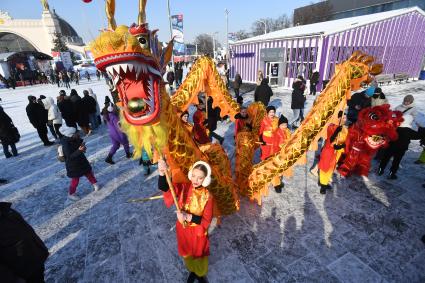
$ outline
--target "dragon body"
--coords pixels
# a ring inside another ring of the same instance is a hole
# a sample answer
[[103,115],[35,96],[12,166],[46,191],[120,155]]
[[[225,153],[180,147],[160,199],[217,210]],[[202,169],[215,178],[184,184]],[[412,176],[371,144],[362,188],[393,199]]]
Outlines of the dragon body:
[[289,172],[294,164],[305,161],[305,152],[316,145],[319,138],[324,136],[324,126],[337,120],[336,113],[345,106],[351,92],[359,88],[361,83],[370,81],[372,75],[380,74],[383,65],[372,65],[373,61],[372,57],[355,52],[349,60],[337,66],[335,74],[324,91],[317,99],[303,123],[279,152],[257,165],[252,166],[252,159],[258,138],[258,133],[261,121],[265,114],[264,106],[257,103],[251,104],[248,109],[253,131],[239,133],[236,139],[236,156],[235,179],[232,178],[230,162],[226,153],[220,145],[210,144],[199,146],[193,140],[189,132],[180,119],[179,114],[193,104],[199,103],[197,95],[202,92],[213,98],[213,107],[220,107],[222,116],[229,115],[232,119],[239,110],[239,106],[232,98],[216,69],[214,62],[209,57],[202,57],[197,60],[183,83],[171,99],[165,91],[165,85],[162,79],[167,64],[171,58],[173,46],[172,40],[164,50],[158,42],[155,30],[150,30],[146,21],[145,9],[146,0],[139,0],[138,24],[117,26],[114,18],[115,0],[106,0],[106,11],[108,18],[108,29],[103,31],[91,44],[91,50],[95,58],[95,63],[98,69],[108,72],[119,95],[122,125],[135,149],[136,158],[140,155],[143,147],[151,157],[154,151],[164,154],[171,168],[173,181],[178,182],[188,181],[186,177],[191,165],[198,160],[203,160],[212,165],[212,183],[208,188],[216,199],[218,214],[225,215],[233,213],[239,209],[239,201],[238,188],[240,194],[261,203],[261,197],[266,192],[265,188],[276,177]]

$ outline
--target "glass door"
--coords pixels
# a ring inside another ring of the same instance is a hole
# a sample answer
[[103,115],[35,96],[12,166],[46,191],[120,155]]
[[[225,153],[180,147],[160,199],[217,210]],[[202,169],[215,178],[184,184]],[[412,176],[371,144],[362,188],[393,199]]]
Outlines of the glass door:
[[269,80],[269,85],[272,86],[276,86],[278,85],[279,69],[279,63],[277,62],[266,62],[266,76]]

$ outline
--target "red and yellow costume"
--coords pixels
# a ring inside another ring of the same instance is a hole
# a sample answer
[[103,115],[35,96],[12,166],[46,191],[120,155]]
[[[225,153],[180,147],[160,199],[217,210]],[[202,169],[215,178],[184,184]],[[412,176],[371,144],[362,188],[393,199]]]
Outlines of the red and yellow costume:
[[[173,184],[179,205],[182,211],[192,214],[192,221],[185,226],[176,220],[176,232],[179,255],[183,257],[188,270],[195,273],[198,276],[202,277],[206,275],[208,271],[209,242],[208,233],[208,228],[212,220],[214,201],[212,196],[206,188],[202,187],[194,188],[191,183],[183,183]],[[163,190],[164,200],[167,208],[174,204],[172,196],[164,176],[160,176],[159,181],[159,189]]]
[[273,137],[274,133],[278,127],[278,119],[279,118],[275,117],[271,119],[270,118],[266,116],[262,121],[260,126],[260,130],[259,133],[262,138],[262,140],[267,144],[261,146],[261,160],[264,160],[273,154]]
[[279,152],[287,140],[291,137],[291,133],[289,129],[287,128],[283,129],[279,128],[278,127],[273,136],[273,145],[272,154]]
[[197,143],[202,144],[210,143],[210,140],[208,136],[206,127],[205,127],[204,123],[205,119],[206,121],[204,113],[200,110],[199,109],[194,113],[193,118],[193,120],[194,124],[192,132],[194,138]]
[[[338,128],[338,125],[334,124],[330,124],[327,129],[327,138],[323,147],[320,155],[320,159],[318,164],[319,172],[319,183],[322,185],[329,185],[332,179],[332,175],[341,156],[345,150],[345,142],[347,137],[348,131],[347,127],[342,127],[340,131]],[[336,137],[332,137],[335,135],[336,133]],[[336,131],[339,131],[337,134]]]
[[234,131],[235,138],[239,132],[247,132],[252,130],[252,127],[249,127],[251,122],[249,118],[247,116],[246,118],[238,117],[238,115],[236,115],[235,118],[235,133]]

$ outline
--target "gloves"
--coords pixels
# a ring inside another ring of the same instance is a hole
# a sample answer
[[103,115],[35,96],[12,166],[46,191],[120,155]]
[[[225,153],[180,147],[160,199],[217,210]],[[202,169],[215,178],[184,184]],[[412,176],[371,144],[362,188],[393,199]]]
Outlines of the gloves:
[[345,143],[344,143],[340,145],[335,145],[337,144],[333,145],[333,146],[335,150],[337,150],[345,148]]
[[263,139],[263,137],[264,136],[260,135],[259,140],[260,143],[261,141],[262,145],[266,145],[266,143]]
[[209,125],[208,124],[208,120],[204,120],[202,124],[205,126]]

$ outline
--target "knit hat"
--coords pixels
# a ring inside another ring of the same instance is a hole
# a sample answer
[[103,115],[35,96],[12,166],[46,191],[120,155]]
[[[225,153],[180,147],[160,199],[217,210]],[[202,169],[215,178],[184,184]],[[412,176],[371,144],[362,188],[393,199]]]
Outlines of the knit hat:
[[271,106],[267,106],[266,109],[266,113],[267,113],[272,110],[276,111],[276,108],[275,107],[270,105]]
[[285,123],[288,124],[288,119],[283,115],[282,114],[279,118],[278,123],[278,125]]
[[67,137],[71,137],[76,133],[76,129],[73,127],[69,127],[65,124],[63,124],[60,128],[59,130],[61,134],[62,134]]
[[369,97],[372,97],[374,95],[375,91],[376,88],[372,86],[370,87],[365,90],[365,94]]

